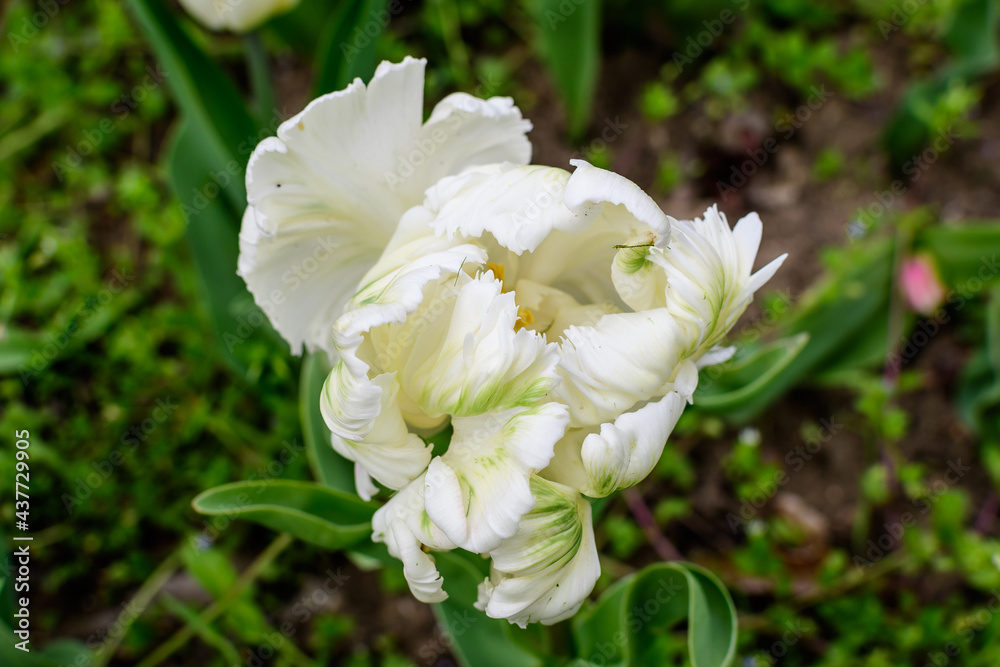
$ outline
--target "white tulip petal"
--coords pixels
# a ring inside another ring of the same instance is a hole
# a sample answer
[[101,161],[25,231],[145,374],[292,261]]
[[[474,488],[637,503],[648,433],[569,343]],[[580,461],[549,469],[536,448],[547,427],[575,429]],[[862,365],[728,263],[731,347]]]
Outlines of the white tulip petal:
[[531,122],[523,118],[519,109],[510,97],[495,97],[484,100],[464,93],[452,93],[437,104],[421,130],[416,147],[428,157],[422,165],[415,165],[414,173],[422,171],[414,194],[422,196],[427,187],[444,177],[460,173],[470,167],[499,163],[527,164],[531,160],[532,146],[526,135],[532,128]]
[[612,423],[605,423],[598,427],[569,429],[565,437],[556,444],[550,465],[539,473],[543,478],[571,487],[590,497],[604,497],[617,490],[633,486],[646,477],[658,461],[666,442],[685,406],[685,397],[677,392],[671,392],[658,401],[649,403],[635,411],[622,414]]
[[[576,159],[569,162],[576,168],[565,187],[564,202],[569,208],[574,209],[591,204],[609,204],[624,208],[638,224],[631,225],[635,231],[649,231],[654,235],[648,238],[650,245],[664,245],[669,240],[672,218],[664,214],[657,204],[637,185],[621,175],[593,166],[583,160]],[[610,213],[605,206],[605,216]]]
[[345,306],[346,312],[337,320],[332,334],[341,353],[355,345],[359,335],[384,324],[404,322],[409,314],[415,312],[423,301],[425,287],[445,275],[458,273],[460,269],[467,266],[471,268],[483,264],[486,256],[481,248],[466,244],[442,251],[419,254],[410,262],[364,285]]
[[[263,140],[252,153],[247,170],[248,209],[241,230],[239,273],[280,334],[288,341],[294,351],[323,349],[334,359],[334,344],[328,332],[364,277],[384,252],[405,212],[422,201],[424,191],[442,176],[453,174],[480,160],[524,160],[528,151],[524,134],[531,127],[507,99],[472,102],[460,97],[443,104],[432,124],[422,126],[424,61],[407,58],[400,64],[381,63],[368,87],[358,79],[343,90],[319,97],[278,128],[277,136]],[[426,167],[415,169],[400,187],[391,187],[392,175],[428,141],[434,143]]]
[[[611,421],[637,403],[657,399],[673,389],[692,391],[689,374],[681,356],[683,339],[674,319],[666,309],[659,308],[636,313],[617,313],[604,316],[593,326],[573,326],[566,330],[562,344],[559,371],[563,379],[553,393],[569,407],[572,427],[596,425]],[[690,365],[694,370],[694,383],[697,383],[697,369]],[[674,387],[675,381],[684,387]]]
[[413,202],[387,192],[382,179],[383,172],[391,168],[401,152],[409,149],[419,133],[422,118],[424,61],[407,58],[399,64],[381,63],[368,87],[358,78],[345,89],[321,96],[308,104],[303,111],[281,124],[276,137],[262,141],[251,157],[247,173],[248,202],[270,218],[280,219],[320,212],[331,217],[364,223],[364,234],[381,233],[386,242],[399,218]]
[[750,276],[745,287],[745,291],[751,294],[755,293],[761,287],[770,280],[780,267],[787,257],[787,253],[779,256]]
[[508,271],[508,278],[514,285],[525,280],[560,290],[587,307],[598,305],[611,310],[617,310],[624,305],[619,298],[611,279],[611,266],[616,253],[615,245],[623,242],[626,237],[621,230],[606,224],[603,216],[598,216],[593,225],[583,231],[573,232],[555,230],[531,253],[518,257],[516,271]]
[[[367,474],[391,489],[401,489],[424,471],[431,459],[431,445],[426,444],[419,436],[408,432],[397,401],[399,387],[393,374],[378,375],[370,384],[380,391],[378,412],[369,422],[367,432],[359,439],[343,437],[343,432],[335,432],[332,436],[333,447],[339,454],[361,466]],[[358,484],[358,492],[362,497],[371,496],[371,482],[367,484]],[[330,420],[327,425],[340,429],[342,422]],[[323,400],[324,407],[330,402]]]
[[[355,485],[356,491],[361,498],[366,501],[370,501],[378,492],[378,488],[374,483],[365,468],[359,463],[355,463],[354,470]],[[338,436],[331,436],[334,443],[339,439]],[[334,445],[335,450],[337,445]]]
[[751,273],[763,234],[763,224],[757,212],[751,212],[739,220],[732,230],[732,238],[737,250],[737,260],[736,271],[741,275],[747,275]]
[[463,273],[436,284],[419,308],[401,324],[391,324],[372,332],[375,354],[386,370],[398,371],[403,391],[428,417],[471,416],[534,404],[549,392],[559,380],[556,373],[557,353],[555,344],[546,344],[544,337],[528,329],[514,330],[519,312],[512,293],[501,293],[502,284],[489,273],[474,279]]
[[772,276],[785,258],[779,257],[755,274],[750,275],[761,237],[761,222],[755,212],[740,220],[731,230],[725,217],[714,205],[706,211],[704,218],[691,221],[674,221],[669,247],[649,253],[648,259],[666,271],[667,283],[663,304],[686,331],[687,342],[684,356],[697,360],[721,342],[751,301],[754,293]]
[[523,517],[518,531],[490,553],[493,561],[490,577],[480,585],[478,607],[494,618],[503,618],[522,627],[533,622],[551,624],[574,615],[593,588],[601,571],[594,539],[590,505],[574,489],[536,477],[531,478],[531,489],[536,499],[535,507]]
[[636,312],[663,306],[663,298],[667,285],[667,276],[663,268],[646,259],[651,248],[640,246],[635,248],[622,248],[616,253],[611,269],[612,282],[621,300]]
[[699,369],[725,362],[732,358],[736,351],[736,346],[731,346],[723,347],[717,345],[709,350],[697,360],[696,365]]
[[569,428],[562,439],[557,442],[553,450],[553,455],[548,466],[539,472],[539,476],[551,481],[567,486],[587,495],[591,488],[591,480],[582,460],[582,443],[589,434],[598,433],[599,427],[592,426],[584,428]]
[[663,270],[647,260],[647,256],[665,246],[669,239],[673,218],[664,214],[654,201],[634,183],[615,173],[595,167],[582,160],[571,160],[572,164],[577,167],[566,187],[565,202],[571,208],[588,204],[603,203],[602,219],[605,225],[618,231],[621,236],[614,246],[618,249],[611,267],[611,278],[620,298],[632,309],[638,311],[661,306],[666,277]]
[[693,395],[697,387],[699,379],[698,366],[692,359],[687,358],[680,361],[674,370],[673,379],[673,390],[686,399],[689,403],[693,403]]
[[685,398],[676,392],[670,392],[664,398],[646,405],[635,411],[622,414],[612,424],[606,423],[601,426],[600,433],[589,434],[582,443],[581,459],[590,481],[590,487],[582,492],[593,497],[604,497],[617,490],[634,486],[649,474],[659,459],[668,438],[686,405]]
[[468,171],[458,176],[447,179],[429,190],[426,206],[432,209],[439,206],[433,228],[452,239],[458,233],[468,237],[479,237],[486,233],[492,235],[500,245],[518,255],[535,250],[554,230],[579,231],[589,227],[600,210],[600,206],[585,204],[571,211],[562,201],[562,194],[571,175],[563,169],[540,166],[522,166],[506,163]]
[[357,234],[353,224],[330,219],[329,224],[320,228],[302,225],[289,225],[278,234],[266,235],[260,229],[262,215],[252,207],[248,207],[243,217],[239,240],[238,274],[243,278],[256,303],[267,315],[275,329],[289,344],[293,353],[299,354],[304,346],[308,351],[325,350],[332,358],[333,343],[331,330],[344,305],[372,261],[375,250],[360,246],[343,245],[343,240]]
[[455,544],[472,552],[483,553],[496,548],[502,540],[514,534],[523,515],[535,505],[528,480],[534,472],[545,467],[551,458],[555,442],[563,436],[567,421],[565,407],[554,402],[528,409],[518,408],[507,412],[453,419],[454,433],[447,452],[430,463],[425,481],[426,510],[432,521]]
[[[347,305],[348,310],[335,323],[331,336],[340,359],[327,379],[321,399],[321,410],[332,432],[347,440],[359,441],[366,436],[380,413],[384,393],[370,380],[369,375],[393,370],[389,348],[377,349],[365,336],[371,329],[394,323],[402,323],[422,305],[426,285],[440,279],[443,273],[456,273],[467,262],[474,265],[484,258],[481,249],[467,245],[432,251],[442,243],[428,230],[408,240],[380,261],[378,267],[388,272],[362,287]],[[438,425],[440,418],[416,425],[427,428]],[[436,309],[438,301],[433,300],[426,307]],[[413,402],[405,395],[402,402],[408,406]],[[406,326],[414,327],[420,316]]]
[[360,441],[370,432],[374,421],[379,415],[383,398],[383,390],[368,377],[366,364],[352,355],[348,355],[335,365],[324,383],[320,398],[320,409],[325,422],[332,433],[347,440]]
[[456,546],[431,522],[424,509],[424,476],[421,475],[391,498],[386,504],[375,513],[372,521],[373,541],[385,543],[390,554],[402,562],[404,573],[412,593],[417,599],[427,603],[440,602],[448,597],[443,588],[443,579],[435,566],[433,557],[422,549],[421,544],[433,549],[445,550],[452,549]]

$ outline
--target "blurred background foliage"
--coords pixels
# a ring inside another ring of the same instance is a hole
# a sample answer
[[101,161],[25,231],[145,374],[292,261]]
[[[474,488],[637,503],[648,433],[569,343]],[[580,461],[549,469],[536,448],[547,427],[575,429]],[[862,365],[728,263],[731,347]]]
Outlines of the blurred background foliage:
[[[604,571],[598,590],[663,558],[654,547],[663,538],[724,581],[739,609],[738,662],[744,665],[1000,665],[1000,503],[1000,226],[995,219],[1000,191],[999,5],[989,0],[675,0],[668,2],[307,0],[260,31],[272,74],[264,84],[240,37],[203,32],[171,2],[16,1],[3,6],[0,125],[0,431],[31,431],[34,639],[49,655],[35,664],[373,665],[532,664],[534,652],[596,658],[580,640],[599,626],[592,608],[568,629],[509,634],[504,652],[481,656],[458,608],[431,610],[409,598],[400,570],[364,549],[333,553],[252,524],[196,514],[190,500],[204,489],[241,480],[308,480],[345,485],[314,444],[323,432],[298,400],[315,392],[323,363],[290,357],[234,274],[243,168],[252,146],[315,95],[370,76],[378,60],[428,57],[427,104],[453,90],[512,97],[535,124],[536,158],[560,166],[573,155],[620,171],[653,193],[669,214],[690,218],[714,200],[732,216],[759,209],[765,222],[764,260],[787,249],[791,260],[733,333],[740,350],[732,362],[703,372],[695,409],[687,411],[650,480],[602,507],[597,533]],[[647,664],[686,664],[686,632],[673,629],[648,638]],[[922,288],[905,285],[902,268],[917,257],[929,268]],[[2,531],[15,524],[12,493],[0,499]],[[476,577],[474,565],[442,559],[457,577]],[[14,475],[12,455],[0,460],[4,490]],[[9,625],[12,608],[7,580],[0,611]]]

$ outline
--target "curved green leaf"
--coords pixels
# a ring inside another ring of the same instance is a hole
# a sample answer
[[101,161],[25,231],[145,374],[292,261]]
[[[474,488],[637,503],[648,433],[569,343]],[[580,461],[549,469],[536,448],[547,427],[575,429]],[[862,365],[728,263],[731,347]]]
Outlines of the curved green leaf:
[[321,43],[326,22],[331,15],[340,11],[341,7],[348,4],[351,0],[301,0],[292,11],[273,17],[267,24],[268,30],[274,33],[289,47],[305,58],[312,57]]
[[320,409],[320,400],[323,384],[330,370],[330,366],[324,353],[309,353],[303,361],[300,373],[300,417],[306,449],[306,454],[315,477],[324,485],[348,493],[354,493],[353,465],[334,451],[331,445],[331,434],[324,421]]
[[243,377],[250,375],[250,365],[261,361],[251,359],[243,352],[254,346],[246,344],[252,341],[267,341],[275,355],[287,354],[287,347],[283,352],[278,338],[264,314],[255,306],[244,282],[236,273],[239,249],[237,238],[240,214],[225,197],[207,196],[220,191],[211,187],[215,181],[209,170],[210,158],[206,153],[206,145],[192,123],[184,121],[175,127],[173,136],[168,139],[167,163],[173,189],[180,203],[187,223],[185,231],[199,274],[203,294],[220,343],[232,367]]
[[1000,249],[1000,224],[994,221],[979,223],[968,223],[960,225],[942,225],[932,226],[922,230],[916,240],[918,247],[925,250],[932,255],[943,280],[949,286],[957,288],[979,281],[983,284],[1000,282],[1000,264],[997,249]]
[[259,140],[257,127],[235,85],[211,59],[198,48],[178,23],[173,13],[159,0],[129,0],[128,4],[151,45],[158,60],[162,78],[170,88],[183,115],[194,128],[203,143],[203,154],[209,159],[204,170],[213,173],[238,169],[240,174],[217,184],[227,195],[231,205],[241,212],[246,205],[246,194],[242,171],[251,151]]
[[597,659],[605,665],[623,665],[626,653],[623,624],[626,620],[623,616],[624,603],[635,575],[631,575],[616,582],[604,592],[596,603],[585,606],[572,620],[572,627],[577,653],[581,658],[590,660]]
[[585,130],[589,121],[599,70],[600,42],[600,0],[576,0],[569,2],[562,0],[528,0],[527,6],[538,27],[538,49],[565,104],[571,136],[577,137]]
[[[806,379],[818,377],[826,368],[839,365],[840,360],[852,356],[858,341],[864,339],[871,330],[882,325],[887,318],[891,282],[893,241],[872,243],[870,248],[859,251],[848,269],[831,275],[800,299],[789,319],[780,329],[784,337],[808,333],[808,340],[794,356],[790,356],[765,382],[755,385],[751,400],[743,404],[732,404],[732,409],[722,412],[727,420],[738,423],[748,421],[782,396],[785,392]],[[697,397],[694,408],[702,408]]]
[[448,647],[464,667],[540,667],[545,663],[523,646],[531,643],[530,638],[518,636],[525,632],[503,620],[490,618],[473,606],[477,598],[477,586],[485,579],[487,572],[487,561],[475,555],[457,551],[434,553],[438,569],[444,578],[444,586],[450,597],[443,602],[433,605],[435,615],[447,639],[443,646],[433,643],[426,644],[420,651],[420,657],[430,663],[443,653],[439,648]]
[[713,377],[711,368],[707,369],[708,380],[700,383],[695,395],[695,401],[701,409],[712,412],[728,412],[738,409],[745,409],[755,401],[804,348],[809,339],[809,334],[804,332],[794,336],[769,343],[736,358],[724,365],[718,377]]
[[193,508],[202,514],[250,520],[277,531],[286,532],[304,541],[332,550],[341,549],[370,537],[371,531],[370,520],[377,506],[344,493],[313,483],[288,480],[263,480],[226,484],[203,492],[192,501]]
[[716,577],[699,566],[688,563],[660,563],[649,567],[615,584],[595,603],[577,615],[573,622],[573,633],[580,659],[600,664],[636,667],[662,663],[657,640],[680,621],[687,619],[689,657],[693,667],[727,667],[733,663],[736,652],[737,624],[736,610],[726,589]]
[[[358,2],[341,3],[337,9],[330,12],[324,28],[315,59],[318,73],[315,91],[317,95],[341,90],[358,76],[367,82],[373,76],[376,65],[376,47],[384,27],[378,18],[389,16],[385,0],[362,0]],[[378,30],[372,37],[373,28]]]

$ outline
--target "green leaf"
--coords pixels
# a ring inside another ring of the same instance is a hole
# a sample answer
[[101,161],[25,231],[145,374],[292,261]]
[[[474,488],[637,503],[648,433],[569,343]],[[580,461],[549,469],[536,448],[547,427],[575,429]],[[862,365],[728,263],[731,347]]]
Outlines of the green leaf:
[[66,665],[91,664],[92,654],[81,642],[73,640],[58,640],[50,643],[43,652],[39,650],[32,640],[28,645],[29,652],[22,651],[14,646],[22,640],[14,634],[12,630],[0,622],[0,664],[21,667],[62,667]]
[[3,324],[0,328],[0,374],[13,373],[22,367],[26,367],[35,351],[39,349],[44,343],[43,337],[11,328]]
[[531,638],[518,636],[526,632],[514,627],[504,620],[490,618],[473,606],[477,598],[477,586],[485,579],[487,562],[478,556],[464,552],[434,552],[437,568],[444,578],[444,586],[450,597],[443,602],[433,605],[435,616],[450,641],[441,648],[449,648],[463,667],[540,667],[544,664],[542,658],[531,653],[524,645],[531,645]]
[[616,582],[605,591],[596,603],[586,604],[571,621],[574,640],[577,654],[584,658],[597,659],[604,665],[623,665],[626,657],[626,643],[624,639],[626,620],[622,615],[624,603],[635,575],[631,575]]
[[268,22],[268,28],[278,35],[285,43],[303,57],[310,58],[314,55],[322,42],[325,29],[329,18],[340,11],[344,5],[351,4],[348,0],[302,0],[292,11],[275,17]]
[[809,334],[804,332],[794,336],[778,340],[750,350],[741,350],[733,359],[714,370],[712,366],[702,371],[703,376],[708,376],[705,381],[700,381],[694,399],[700,410],[732,414],[742,411],[752,413],[759,409],[758,402],[761,397],[766,398],[768,385],[776,380],[802,350],[809,340]]
[[968,286],[1000,282],[1000,252],[1000,223],[989,221],[980,223],[972,222],[960,225],[940,225],[924,228],[916,240],[917,246],[932,255],[942,279],[946,284],[957,289]]
[[[573,634],[580,658],[600,664],[630,667],[659,664],[660,660],[656,652],[657,639],[682,620],[687,619],[689,657],[693,667],[725,667],[733,664],[736,653],[737,623],[736,610],[726,589],[716,577],[699,566],[688,563],[659,563],[621,580],[605,592],[598,601],[581,611],[573,621]],[[643,611],[641,616],[635,613],[635,608]]]
[[205,622],[195,610],[168,594],[161,596],[161,603],[173,614],[182,620],[187,627],[204,642],[221,653],[226,663],[233,665],[240,664],[242,660],[240,653],[231,642],[213,628],[211,624]]
[[933,129],[928,122],[926,110],[931,109],[955,86],[969,85],[981,76],[995,70],[1000,61],[1000,6],[993,0],[972,0],[959,4],[943,41],[955,57],[930,77],[914,83],[906,93],[887,125],[882,139],[895,168],[899,170],[930,142]]
[[312,472],[318,481],[327,486],[350,494],[354,492],[353,464],[335,452],[331,444],[331,434],[322,416],[320,408],[320,398],[324,382],[330,371],[330,366],[324,353],[308,353],[301,366],[299,401],[300,407],[300,417],[307,455]]
[[253,362],[244,351],[252,347],[251,342],[264,341],[274,355],[287,356],[287,348],[279,340],[266,317],[255,305],[242,279],[236,274],[239,249],[237,237],[241,212],[233,208],[225,198],[208,196],[213,190],[209,187],[214,181],[208,168],[209,157],[205,152],[207,146],[193,124],[181,122],[168,142],[167,163],[173,189],[183,208],[187,224],[185,231],[201,280],[203,292],[220,344],[232,366],[241,376],[248,377]]
[[[386,0],[364,0],[354,3],[340,3],[336,10],[330,12],[316,56],[316,69],[319,73],[315,91],[317,95],[341,90],[357,77],[369,82],[374,73],[376,65],[376,46],[385,27],[377,22],[377,17],[386,11]],[[374,37],[365,30],[374,25],[379,30]]]
[[943,40],[957,60],[961,62],[976,62],[985,71],[1000,63],[1000,5],[993,0],[968,0],[959,4]]
[[[238,581],[238,573],[229,558],[219,550],[211,548],[202,549],[197,547],[194,539],[189,539],[180,551],[183,562],[188,571],[214,599],[221,599]],[[247,586],[240,594],[226,609],[225,614],[228,626],[240,637],[248,643],[263,641],[268,625],[264,616],[253,600],[252,587]],[[202,633],[203,629],[198,625],[193,625],[192,630]],[[191,620],[185,617],[186,622],[191,626]]]
[[220,486],[201,493],[192,502],[194,509],[203,514],[250,520],[280,532],[286,532],[304,541],[332,550],[340,549],[369,538],[371,533],[370,520],[377,506],[344,493],[317,484],[288,480],[239,482]]
[[977,432],[984,435],[995,437],[1000,434],[1000,287],[993,287],[985,314],[986,324],[985,329],[984,344],[967,362],[962,374],[957,394],[957,400],[959,411],[965,421]]
[[[737,423],[749,420],[780,398],[784,393],[799,383],[820,375],[826,368],[834,366],[854,351],[857,341],[862,340],[871,329],[879,326],[887,316],[890,290],[893,242],[878,242],[856,255],[848,269],[830,276],[817,286],[798,303],[788,321],[781,327],[780,334],[788,338],[807,333],[809,339],[795,354],[784,360],[780,368],[764,382],[754,386],[752,401],[725,414],[726,418]],[[695,407],[700,407],[696,398]]]
[[[138,290],[124,289],[106,304],[98,306],[96,301],[85,304],[93,307],[81,326],[77,315],[62,327],[57,326],[47,331],[29,332],[0,325],[0,375],[19,371],[24,381],[39,374],[38,364],[31,366],[32,360],[41,362],[45,368],[80,349],[88,343],[97,339],[121,319],[122,315],[135,305],[142,296]],[[54,356],[42,356],[42,351],[53,338],[64,340],[64,344],[58,345]]]
[[128,4],[152,47],[163,73],[164,78],[184,116],[194,128],[203,144],[201,152],[207,160],[203,170],[211,173],[239,171],[240,175],[219,184],[226,193],[231,205],[241,212],[246,205],[246,194],[242,170],[250,153],[258,140],[257,128],[243,100],[234,84],[211,59],[198,48],[177,22],[173,13],[159,0],[128,0]]
[[527,7],[537,25],[538,38],[536,47],[547,66],[566,108],[571,137],[579,137],[587,127],[590,117],[599,69],[600,51],[600,0],[576,0],[569,2],[562,0],[528,0]]

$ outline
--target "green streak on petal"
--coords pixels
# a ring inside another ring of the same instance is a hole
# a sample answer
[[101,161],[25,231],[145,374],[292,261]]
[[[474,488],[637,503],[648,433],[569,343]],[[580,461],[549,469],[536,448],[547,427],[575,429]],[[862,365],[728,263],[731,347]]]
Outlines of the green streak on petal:
[[651,245],[641,245],[637,246],[622,246],[615,257],[615,261],[619,269],[626,274],[634,274],[645,268],[649,263],[646,259],[650,249]]

